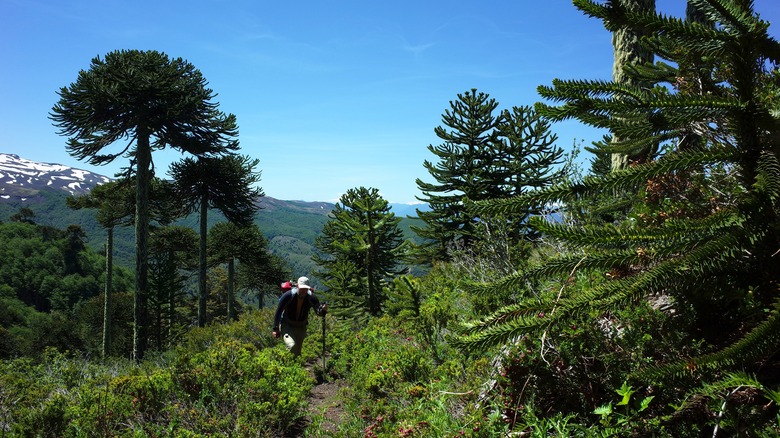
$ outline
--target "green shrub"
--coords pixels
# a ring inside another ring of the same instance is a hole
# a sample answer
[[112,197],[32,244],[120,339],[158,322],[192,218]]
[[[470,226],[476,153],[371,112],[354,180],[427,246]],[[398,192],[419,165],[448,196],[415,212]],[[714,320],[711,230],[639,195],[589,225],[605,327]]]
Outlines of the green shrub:
[[184,347],[137,365],[120,361],[93,363],[69,357],[51,350],[43,355],[45,359],[38,362],[28,359],[0,362],[0,435],[8,432],[15,436],[133,436],[259,436],[278,436],[286,432],[305,415],[305,401],[313,383],[308,373],[282,345],[260,350],[254,345],[220,335],[209,340],[204,329],[188,347],[209,345],[195,352]]
[[506,425],[490,404],[479,401],[480,390],[489,370],[489,361],[483,357],[464,362],[462,357],[450,355],[451,350],[445,349],[438,351],[447,353],[438,366],[432,350],[423,348],[426,336],[403,322],[386,317],[373,320],[363,329],[345,337],[343,342],[334,347],[333,372],[346,378],[349,385],[343,390],[344,406],[347,414],[338,432],[344,436],[398,437],[459,436],[463,433],[473,437],[501,436],[506,429]]
[[238,321],[227,324],[213,324],[200,328],[194,328],[187,333],[180,345],[183,350],[192,353],[202,352],[206,350],[219,340],[235,340],[242,343],[250,344],[259,349],[274,346],[275,342],[271,335],[271,330],[273,322],[274,309],[263,308],[265,309],[253,310],[240,314]]
[[176,368],[182,387],[198,388],[199,405],[208,410],[224,411],[233,408],[225,404],[235,403],[236,427],[242,430],[261,430],[258,428],[284,430],[304,416],[305,399],[313,383],[307,372],[297,364],[294,357],[282,346],[260,350],[234,341],[222,341],[207,351],[197,354]]

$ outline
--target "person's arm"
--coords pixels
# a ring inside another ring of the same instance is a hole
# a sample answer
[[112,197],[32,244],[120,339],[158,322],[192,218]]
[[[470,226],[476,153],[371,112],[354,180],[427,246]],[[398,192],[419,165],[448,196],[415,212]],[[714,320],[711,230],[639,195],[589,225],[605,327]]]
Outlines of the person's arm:
[[323,316],[326,314],[327,310],[327,304],[321,304],[319,300],[316,296],[317,295],[312,294],[311,296],[311,300],[313,309],[318,316]]
[[276,338],[280,329],[280,322],[282,314],[288,302],[292,295],[289,290],[283,294],[280,298],[275,314],[274,319],[274,324],[272,328],[272,333]]

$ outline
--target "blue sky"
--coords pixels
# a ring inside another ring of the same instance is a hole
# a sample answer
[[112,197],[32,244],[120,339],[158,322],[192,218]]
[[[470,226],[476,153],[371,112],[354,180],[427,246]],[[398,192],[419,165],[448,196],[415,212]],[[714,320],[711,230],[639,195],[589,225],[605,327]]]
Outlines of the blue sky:
[[[0,0],[0,61],[0,152],[15,154],[31,160],[69,165],[111,176],[127,163],[125,158],[98,168],[70,157],[48,116],[59,88],[72,83],[93,57],[121,49],[157,50],[189,61],[202,72],[215,92],[222,111],[237,115],[241,153],[259,159],[264,193],[278,199],[334,202],[348,189],[361,186],[377,188],[385,199],[394,203],[413,203],[420,194],[414,180],[434,182],[421,163],[435,159],[426,146],[441,143],[432,130],[441,123],[441,114],[459,94],[473,88],[493,96],[504,108],[538,102],[537,85],[548,85],[554,79],[610,79],[612,60],[610,36],[597,20],[587,18],[567,0],[491,0],[301,1],[215,0],[211,1],[25,0]],[[589,144],[602,134],[572,121],[553,125],[560,146],[568,150],[576,139]],[[768,21],[780,24],[780,4],[775,0],[755,0],[756,10]],[[170,163],[183,157],[179,153],[159,151],[154,154],[156,169],[164,174]],[[658,9],[674,16],[684,11],[684,0],[657,0]],[[769,29],[777,39],[780,27]]]

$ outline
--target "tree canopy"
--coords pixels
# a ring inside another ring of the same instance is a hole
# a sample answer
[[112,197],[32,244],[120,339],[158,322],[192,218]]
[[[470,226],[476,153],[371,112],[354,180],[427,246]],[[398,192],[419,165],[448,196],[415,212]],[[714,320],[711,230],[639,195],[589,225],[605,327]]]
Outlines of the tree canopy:
[[[136,272],[134,357],[141,358],[146,348],[146,332],[147,320],[145,300],[149,293],[148,274],[149,200],[150,183],[153,175],[153,151],[169,147],[198,156],[210,156],[222,154],[239,148],[236,138],[238,133],[235,116],[225,114],[218,109],[218,104],[212,101],[215,95],[200,72],[191,64],[181,58],[170,59],[167,55],[156,51],[122,50],[108,53],[104,58],[96,57],[92,59],[89,69],[80,71],[75,82],[58,90],[59,100],[53,107],[50,116],[60,135],[68,137],[66,148],[71,155],[94,164],[104,164],[122,155],[130,159],[126,177],[134,171],[136,180],[135,228],[136,246]],[[118,152],[109,153],[104,149],[121,142]]]

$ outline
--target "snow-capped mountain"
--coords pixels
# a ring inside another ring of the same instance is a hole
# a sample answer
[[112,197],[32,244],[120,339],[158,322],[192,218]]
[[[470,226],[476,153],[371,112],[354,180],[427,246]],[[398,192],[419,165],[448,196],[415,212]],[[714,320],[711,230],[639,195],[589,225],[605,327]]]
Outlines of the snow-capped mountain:
[[108,177],[84,170],[72,168],[64,165],[37,162],[21,158],[17,155],[0,153],[0,198],[8,199],[13,197],[22,198],[35,195],[40,190],[47,189],[65,192],[70,195],[82,195],[97,185],[111,181]]

